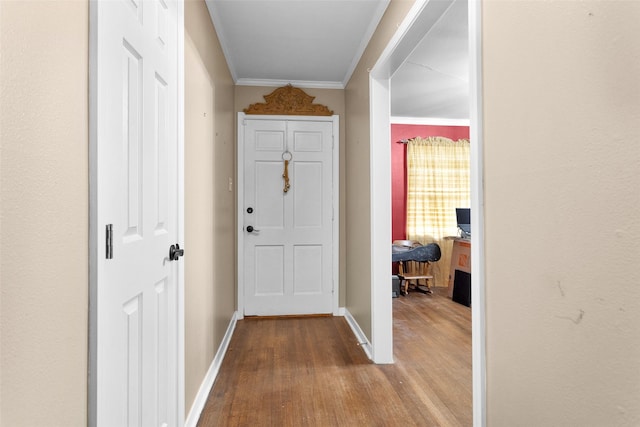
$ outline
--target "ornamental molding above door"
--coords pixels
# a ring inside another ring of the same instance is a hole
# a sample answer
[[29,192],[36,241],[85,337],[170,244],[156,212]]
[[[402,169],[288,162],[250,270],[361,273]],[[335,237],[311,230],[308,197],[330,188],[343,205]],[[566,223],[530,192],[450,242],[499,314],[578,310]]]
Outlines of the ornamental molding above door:
[[309,95],[301,89],[288,84],[275,90],[271,93],[263,96],[267,103],[256,103],[243,110],[245,114],[262,115],[291,115],[314,116],[329,116],[333,115],[333,111],[326,106],[321,104],[313,104],[314,96]]

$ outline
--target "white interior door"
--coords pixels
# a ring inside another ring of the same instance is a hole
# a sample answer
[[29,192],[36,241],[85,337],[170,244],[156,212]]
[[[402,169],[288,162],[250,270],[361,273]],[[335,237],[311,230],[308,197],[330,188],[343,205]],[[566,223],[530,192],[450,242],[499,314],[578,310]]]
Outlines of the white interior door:
[[[332,313],[334,308],[334,189],[333,150],[334,122],[325,120],[270,120],[245,118],[243,122],[243,161],[244,179],[242,215],[242,232],[244,272],[244,315],[280,315]],[[289,190],[284,191],[285,160],[289,160],[288,164]]]
[[[182,227],[180,210],[181,138],[179,134],[179,54],[179,32],[182,25],[182,3],[170,0],[115,0],[91,2],[92,70],[92,228],[95,233],[92,264],[90,424],[101,426],[177,426],[182,424],[182,396],[180,383],[181,335],[180,260],[169,260],[170,245],[178,243]],[[106,229],[110,223],[112,231],[109,237]]]

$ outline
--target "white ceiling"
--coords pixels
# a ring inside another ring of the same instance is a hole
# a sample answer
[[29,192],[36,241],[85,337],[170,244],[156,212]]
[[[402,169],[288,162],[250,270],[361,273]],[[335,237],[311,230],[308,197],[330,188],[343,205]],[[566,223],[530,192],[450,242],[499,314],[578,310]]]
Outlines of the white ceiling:
[[464,0],[455,0],[428,31],[416,48],[393,75],[391,81],[391,106],[392,116],[401,117],[454,119],[459,120],[469,120],[469,92],[468,21],[468,2]]
[[[390,0],[205,0],[235,82],[239,85],[280,86],[287,84],[305,88],[345,88]],[[447,10],[440,16],[432,17],[432,25],[418,46],[394,74],[391,82],[392,116],[422,118],[468,119],[468,107],[467,0],[445,0]]]

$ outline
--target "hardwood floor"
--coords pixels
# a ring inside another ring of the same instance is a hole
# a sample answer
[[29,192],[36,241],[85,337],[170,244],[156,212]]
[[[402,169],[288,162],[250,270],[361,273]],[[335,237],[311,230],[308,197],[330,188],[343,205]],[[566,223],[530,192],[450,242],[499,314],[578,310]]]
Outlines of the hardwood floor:
[[198,427],[219,426],[472,426],[471,341],[471,311],[436,292],[433,296],[412,292],[409,296],[393,299],[395,365],[375,365],[370,362],[360,347],[344,318],[339,317],[247,319],[239,321],[217,379],[198,423]]

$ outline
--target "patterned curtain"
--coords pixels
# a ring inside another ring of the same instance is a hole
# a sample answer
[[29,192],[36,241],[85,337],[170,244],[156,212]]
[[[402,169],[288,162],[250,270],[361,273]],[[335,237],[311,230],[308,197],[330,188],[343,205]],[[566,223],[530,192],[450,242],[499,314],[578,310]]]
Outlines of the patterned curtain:
[[442,259],[432,266],[436,286],[447,286],[448,282],[452,242],[443,238],[458,235],[455,207],[470,207],[470,145],[468,140],[455,141],[441,137],[430,137],[425,139],[417,137],[407,143],[407,239],[419,241],[423,244],[438,243],[442,250]]

